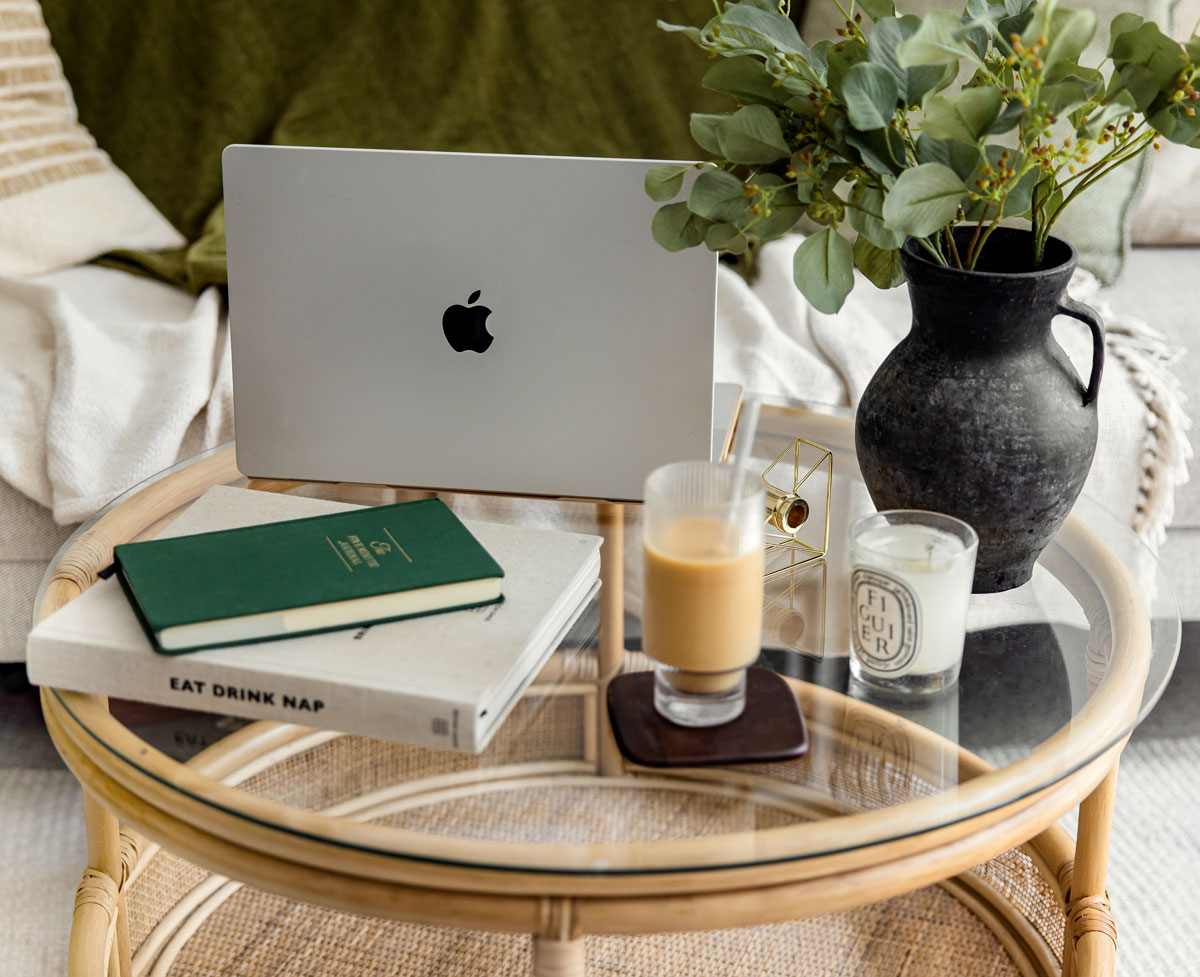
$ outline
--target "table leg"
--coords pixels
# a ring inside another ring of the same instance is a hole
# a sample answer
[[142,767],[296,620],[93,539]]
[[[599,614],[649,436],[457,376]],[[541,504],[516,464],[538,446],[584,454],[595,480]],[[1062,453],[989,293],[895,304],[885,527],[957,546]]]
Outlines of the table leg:
[[83,797],[83,807],[87,837],[88,865],[77,893],[71,931],[68,961],[68,977],[131,977],[130,945],[124,895],[121,890],[124,874],[117,818],[85,791]]
[[533,949],[533,962],[532,971],[533,977],[584,977],[585,972],[584,949],[584,942],[582,938],[570,940],[558,940],[535,934]]
[[573,909],[572,900],[564,898],[549,898],[542,902],[542,924],[539,932],[534,935],[532,977],[585,977],[585,947]]
[[610,681],[620,670],[624,654],[623,558],[624,554],[624,505],[615,503],[598,503],[598,519],[603,541],[601,551],[601,587],[599,595],[598,669],[598,697],[596,713],[598,725],[598,773],[604,776],[615,776],[623,773],[623,763],[610,726],[607,705],[607,688]]
[[1073,875],[1066,905],[1067,919],[1064,946],[1064,977],[1112,977],[1115,973],[1116,930],[1105,889],[1117,770],[1115,766],[1081,805]]

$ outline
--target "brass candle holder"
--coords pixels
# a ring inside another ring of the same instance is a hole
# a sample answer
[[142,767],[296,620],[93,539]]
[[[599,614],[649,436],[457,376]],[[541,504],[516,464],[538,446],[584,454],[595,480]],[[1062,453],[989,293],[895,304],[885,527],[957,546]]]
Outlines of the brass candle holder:
[[828,546],[833,467],[832,450],[809,440],[797,437],[763,470],[762,479],[766,497],[764,641],[772,646],[819,658],[824,654],[827,571],[825,560]]
[[[784,572],[824,557],[828,549],[829,526],[833,468],[833,455],[830,449],[802,438],[796,438],[761,473],[766,497],[766,545],[768,561],[767,575]],[[788,559],[772,559],[781,555]]]

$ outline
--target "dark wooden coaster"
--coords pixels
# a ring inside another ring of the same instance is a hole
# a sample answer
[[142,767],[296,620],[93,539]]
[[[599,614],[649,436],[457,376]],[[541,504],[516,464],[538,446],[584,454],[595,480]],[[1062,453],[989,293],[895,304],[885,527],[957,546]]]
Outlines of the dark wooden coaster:
[[627,759],[644,766],[659,767],[721,765],[788,760],[806,753],[809,743],[806,726],[793,692],[781,676],[760,666],[747,669],[747,698],[743,713],[733,721],[710,727],[680,726],[660,716],[654,706],[654,672],[647,671],[622,674],[612,680],[608,687],[607,704],[618,748]]

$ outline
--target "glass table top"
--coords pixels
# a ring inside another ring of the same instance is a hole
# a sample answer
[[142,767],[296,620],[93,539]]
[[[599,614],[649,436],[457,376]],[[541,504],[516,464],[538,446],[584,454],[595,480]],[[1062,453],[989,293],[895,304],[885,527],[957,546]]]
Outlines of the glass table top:
[[[807,561],[812,552],[780,544],[770,547],[761,664],[786,677],[804,712],[812,742],[808,753],[793,761],[669,770],[623,766],[602,770],[607,733],[597,661],[597,612],[594,606],[578,623],[482,754],[473,755],[313,730],[272,753],[273,761],[208,777],[146,749],[146,743],[178,761],[243,728],[246,721],[114,701],[111,717],[86,696],[54,690],[50,696],[108,756],[223,817],[328,845],[441,864],[550,873],[601,875],[698,871],[805,859],[893,842],[1005,808],[1063,781],[1118,744],[1153,707],[1170,677],[1179,645],[1180,621],[1171,585],[1149,550],[1120,522],[1085,497],[1041,559],[1030,583],[1007,593],[972,597],[961,679],[947,692],[904,700],[878,697],[849,677],[847,526],[873,509],[855,463],[849,413],[767,404],[750,455],[773,483],[809,474],[799,490],[811,507],[803,539],[821,549],[825,505],[830,510],[826,559]],[[445,494],[446,501],[466,518],[522,522],[600,533],[596,508],[590,503]],[[649,668],[640,650],[640,507],[624,506],[625,670]],[[403,490],[364,486],[292,483],[285,491],[372,505],[405,499]],[[832,451],[832,477],[827,480],[818,448],[793,443],[800,437]]]

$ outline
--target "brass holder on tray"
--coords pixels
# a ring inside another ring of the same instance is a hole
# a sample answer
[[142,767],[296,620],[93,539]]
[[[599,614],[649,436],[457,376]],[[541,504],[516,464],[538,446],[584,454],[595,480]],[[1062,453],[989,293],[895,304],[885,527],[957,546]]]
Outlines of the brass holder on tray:
[[[767,502],[765,543],[768,557],[768,576],[794,569],[826,555],[828,545],[833,466],[833,455],[830,449],[802,438],[797,438],[788,445],[763,472],[762,477]],[[792,462],[790,479],[782,464],[790,454]],[[791,556],[786,560],[772,560],[781,550]],[[820,485],[822,474],[825,485]]]
[[828,546],[833,467],[832,450],[809,440],[797,437],[763,470],[762,479],[766,495],[765,570],[766,584],[763,622],[764,644],[819,658],[823,657],[827,578],[826,555]]

